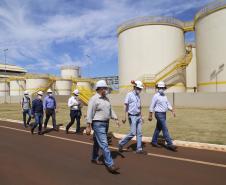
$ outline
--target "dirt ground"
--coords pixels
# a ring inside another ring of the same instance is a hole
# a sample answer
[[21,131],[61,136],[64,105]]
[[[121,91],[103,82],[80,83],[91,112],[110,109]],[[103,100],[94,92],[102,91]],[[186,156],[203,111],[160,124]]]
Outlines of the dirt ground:
[[[171,136],[174,139],[188,141],[202,142],[218,144],[226,144],[226,110],[202,109],[176,109],[177,118],[173,118],[169,112],[168,117],[168,125]],[[0,118],[7,118],[11,119],[22,120],[22,116],[21,111],[19,104],[2,104],[0,107]],[[155,126],[155,119],[151,122],[147,121],[148,115],[148,108],[144,106],[143,111],[143,116],[145,121],[143,124],[143,136],[152,136]],[[69,110],[66,104],[61,103],[58,105],[57,122],[64,125],[68,123],[69,119]],[[122,124],[120,128],[117,128],[113,120],[110,125],[110,131],[120,133],[127,133],[129,129],[128,121],[126,124]],[[124,114],[123,111],[123,107],[113,107],[120,120],[122,120]],[[85,126],[85,122],[84,117],[82,117],[81,124],[82,122],[82,126]],[[86,114],[86,106],[83,109],[83,116]]]

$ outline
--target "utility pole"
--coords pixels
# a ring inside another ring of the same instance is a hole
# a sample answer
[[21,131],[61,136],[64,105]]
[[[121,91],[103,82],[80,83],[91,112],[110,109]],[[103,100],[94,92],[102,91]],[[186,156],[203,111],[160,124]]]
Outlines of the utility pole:
[[4,58],[5,68],[5,94],[4,103],[8,102],[6,100],[7,96],[6,98],[7,88],[7,82],[6,77],[7,73],[6,64],[6,52],[9,50],[7,48],[3,50],[4,54]]

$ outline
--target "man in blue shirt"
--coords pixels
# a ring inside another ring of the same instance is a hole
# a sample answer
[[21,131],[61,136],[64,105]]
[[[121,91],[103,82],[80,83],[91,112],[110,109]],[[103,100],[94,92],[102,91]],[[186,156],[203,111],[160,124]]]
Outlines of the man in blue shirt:
[[166,120],[166,113],[168,110],[172,112],[172,113],[175,118],[175,113],[173,109],[164,92],[166,90],[166,86],[164,82],[160,81],[157,85],[157,89],[158,91],[154,96],[151,103],[149,113],[149,121],[152,121],[153,111],[155,114],[155,118],[156,116],[157,122],[156,127],[152,138],[152,142],[151,143],[153,147],[161,147],[161,146],[157,144],[158,137],[160,132],[162,131],[163,132],[163,136],[165,139],[167,143],[166,148],[175,151],[177,147],[174,145],[168,131]]
[[121,140],[119,142],[118,148],[119,152],[122,152],[123,150],[123,146],[127,144],[135,135],[137,139],[137,146],[136,153],[139,154],[146,154],[142,147],[142,122],[141,107],[141,103],[140,94],[143,88],[143,85],[141,81],[132,81],[132,83],[134,86],[134,90],[128,93],[125,100],[125,117],[123,121],[124,124],[126,122],[126,118],[128,115],[130,126],[130,131],[128,135],[126,136]]
[[42,134],[42,130],[43,116],[43,103],[42,99],[43,93],[44,92],[40,91],[37,94],[37,98],[32,101],[32,117],[36,118],[35,119],[35,122],[31,129],[31,133],[33,134],[35,128],[38,126],[38,134],[40,135]]
[[53,98],[53,93],[51,89],[48,89],[47,94],[47,96],[45,97],[43,105],[46,116],[44,124],[44,129],[48,128],[47,127],[48,122],[51,116],[52,118],[53,129],[57,131],[56,122],[56,101],[54,97]]

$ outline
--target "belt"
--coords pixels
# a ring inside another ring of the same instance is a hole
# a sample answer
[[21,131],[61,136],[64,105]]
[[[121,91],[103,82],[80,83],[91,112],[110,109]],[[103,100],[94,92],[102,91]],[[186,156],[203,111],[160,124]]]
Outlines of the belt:
[[109,120],[104,121],[102,120],[93,120],[92,123],[99,122],[105,123],[109,123]]
[[142,114],[140,113],[136,114],[132,114],[128,113],[129,116],[140,116]]

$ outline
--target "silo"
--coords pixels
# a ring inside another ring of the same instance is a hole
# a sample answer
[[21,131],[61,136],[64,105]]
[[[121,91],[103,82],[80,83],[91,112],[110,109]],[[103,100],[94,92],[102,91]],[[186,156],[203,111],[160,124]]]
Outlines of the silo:
[[202,9],[196,14],[195,21],[196,38],[197,54],[198,82],[198,90],[208,92],[221,92],[226,91],[226,71],[225,69],[226,61],[226,6],[226,0],[220,1],[210,4]]
[[66,66],[62,66],[61,69],[61,77],[65,79],[78,78],[80,77],[80,67],[72,65],[64,65]]
[[3,79],[0,79],[0,97],[9,96],[9,82],[8,84],[7,80]]
[[72,80],[71,82],[71,80],[63,79],[57,79],[54,86],[55,94],[58,95],[71,95]]
[[196,92],[197,90],[197,69],[196,52],[196,48],[195,44],[192,44],[192,59],[189,65],[187,66],[186,71],[186,86],[187,92]]
[[10,81],[10,96],[22,96],[26,87],[25,80],[14,80]]
[[48,86],[50,82],[49,81],[49,77],[43,77],[45,76],[41,77],[42,76],[38,77],[38,76],[36,77],[30,77],[27,79],[26,80],[26,90],[30,93],[28,94],[33,94],[35,92],[40,89],[41,90],[46,89]]
[[[119,81],[120,91],[130,88],[130,81],[134,79],[136,80],[138,79],[142,80],[144,76],[154,76],[169,65],[171,63],[177,59],[184,56],[185,54],[184,29],[183,31],[184,23],[178,20],[173,18],[161,17],[143,17],[141,18],[135,19],[127,22],[121,25],[118,29],[119,55]],[[169,91],[183,92],[185,89],[183,83],[171,88],[170,87]]]

